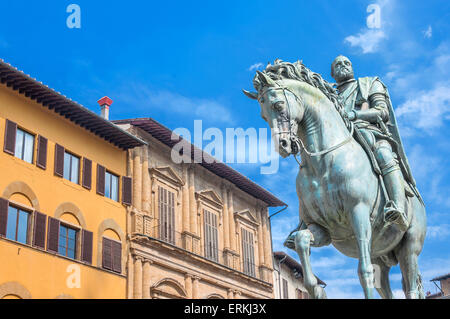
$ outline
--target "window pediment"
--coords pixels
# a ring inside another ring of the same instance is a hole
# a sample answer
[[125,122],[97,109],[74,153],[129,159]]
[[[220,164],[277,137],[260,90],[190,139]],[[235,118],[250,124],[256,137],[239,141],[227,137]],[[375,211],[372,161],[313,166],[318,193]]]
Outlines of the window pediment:
[[205,190],[203,191],[197,192],[195,193],[196,197],[196,199],[207,203],[211,205],[212,205],[218,209],[220,209],[224,206],[222,200],[218,194],[213,190]]
[[181,187],[185,184],[183,180],[171,167],[167,166],[164,167],[150,168],[150,173],[161,179],[166,181],[173,185]]
[[246,223],[251,225],[258,226],[259,224],[258,220],[256,218],[252,212],[248,209],[246,209],[244,210],[239,212],[235,212],[234,216],[235,216],[236,219],[239,219]]

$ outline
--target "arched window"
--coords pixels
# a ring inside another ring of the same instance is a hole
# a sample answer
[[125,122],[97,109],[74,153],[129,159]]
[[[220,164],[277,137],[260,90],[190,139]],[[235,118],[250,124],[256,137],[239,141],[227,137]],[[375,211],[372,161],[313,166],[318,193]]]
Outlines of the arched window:
[[115,272],[119,274],[123,272],[126,253],[125,248],[125,234],[116,222],[112,219],[106,219],[100,225],[98,231],[98,255],[97,260],[98,266],[104,269]]

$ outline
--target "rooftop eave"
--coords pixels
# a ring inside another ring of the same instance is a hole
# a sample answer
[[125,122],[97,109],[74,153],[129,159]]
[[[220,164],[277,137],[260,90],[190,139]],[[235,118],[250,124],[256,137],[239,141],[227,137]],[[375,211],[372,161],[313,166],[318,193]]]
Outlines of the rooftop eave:
[[[201,150],[199,150],[203,155],[203,159],[208,158],[208,161],[195,161],[218,176],[226,179],[245,192],[262,201],[270,207],[286,206],[287,205],[268,191],[227,165],[214,159],[207,153]],[[180,142],[171,139],[172,135],[172,131],[160,123],[150,118],[139,118],[135,119],[128,119],[113,121],[116,124],[130,124],[142,129],[167,146],[171,147]],[[191,154],[193,161],[195,155],[200,152],[194,150],[199,149],[190,143],[189,144],[192,148]],[[181,137],[180,140],[184,140]]]
[[33,78],[9,64],[0,59],[0,82],[30,99],[35,101],[45,107],[66,118],[96,135],[108,142],[124,150],[148,144],[146,142],[123,130],[113,123],[105,119],[78,103]]

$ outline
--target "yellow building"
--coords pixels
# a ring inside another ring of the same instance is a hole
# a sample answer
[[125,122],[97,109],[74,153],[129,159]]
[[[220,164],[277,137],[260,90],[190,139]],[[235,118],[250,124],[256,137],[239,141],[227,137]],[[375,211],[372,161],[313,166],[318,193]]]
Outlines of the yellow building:
[[[127,210],[131,202],[131,179],[127,177],[127,149],[146,144],[110,122],[28,76],[0,59],[0,132],[3,145],[0,154],[0,276],[0,298],[126,298],[126,266],[127,262],[126,223]],[[106,99],[101,102],[105,105],[102,113],[106,115],[110,101]]]

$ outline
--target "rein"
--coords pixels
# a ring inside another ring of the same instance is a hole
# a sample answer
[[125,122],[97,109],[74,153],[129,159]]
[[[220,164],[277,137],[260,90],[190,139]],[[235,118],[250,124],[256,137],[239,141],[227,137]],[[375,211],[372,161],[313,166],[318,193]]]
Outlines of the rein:
[[[303,141],[294,134],[292,132],[292,127],[294,126],[291,119],[291,107],[288,99],[286,95],[286,91],[287,91],[294,95],[294,96],[298,102],[302,103],[302,100],[293,92],[287,88],[281,86],[277,88],[271,88],[264,91],[262,95],[264,95],[267,91],[272,90],[282,90],[287,104],[288,116],[287,120],[289,121],[289,131],[285,132],[283,131],[277,132],[277,134],[288,133],[292,142],[298,143],[300,147],[308,156],[312,157],[321,156],[333,151],[343,146],[351,141],[354,133],[354,125],[351,121],[351,129],[349,137],[340,143],[325,150],[317,152],[312,152],[308,151],[304,145]],[[293,155],[300,166],[301,164],[297,158],[297,154]]]

